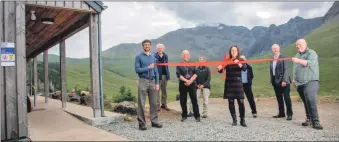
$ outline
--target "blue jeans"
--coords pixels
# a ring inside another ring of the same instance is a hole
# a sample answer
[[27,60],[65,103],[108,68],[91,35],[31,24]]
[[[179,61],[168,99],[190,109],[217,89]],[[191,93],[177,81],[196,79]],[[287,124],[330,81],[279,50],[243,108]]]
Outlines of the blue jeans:
[[313,122],[315,121],[319,121],[319,117],[318,114],[316,98],[319,88],[319,81],[311,81],[306,84],[298,86],[297,89],[298,92],[304,104],[306,115],[307,119],[309,119]]

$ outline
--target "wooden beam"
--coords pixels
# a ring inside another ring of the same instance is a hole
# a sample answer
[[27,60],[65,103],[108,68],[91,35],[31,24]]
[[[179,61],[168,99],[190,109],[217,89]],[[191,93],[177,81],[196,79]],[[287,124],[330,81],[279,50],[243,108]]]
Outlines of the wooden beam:
[[[4,82],[4,74],[3,69],[4,69],[1,65],[0,67],[0,114],[1,116],[0,127],[1,125],[0,130],[1,135],[0,136],[0,140],[4,140],[6,137],[6,129],[5,124],[6,126],[5,117],[5,103]],[[4,41],[3,36],[3,2],[0,1],[0,34],[0,42],[2,42]]]
[[37,97],[36,99],[36,97],[38,89],[38,81],[37,70],[37,66],[38,60],[37,62],[37,57],[36,55],[33,59],[33,74],[34,80],[33,78],[34,82],[33,80],[34,88],[34,106],[36,106]]
[[38,55],[45,50],[47,50],[52,47],[59,43],[62,40],[64,40],[75,34],[80,31],[87,27],[88,27],[88,21],[89,17],[87,16],[85,16],[77,22],[71,26],[66,30],[61,33],[57,36],[54,37],[50,40],[41,46],[37,49],[33,51],[27,55],[29,59],[30,58]]
[[17,94],[18,98],[17,102],[18,108],[18,119],[19,137],[27,137],[28,135],[27,110],[27,103],[26,76],[27,72],[26,71],[26,48],[25,27],[25,3],[21,1],[17,1],[16,4],[16,35],[16,51],[16,64],[17,68],[16,72],[17,88]]
[[[27,6],[31,6],[43,8],[51,8],[55,9],[68,10],[81,12],[86,13],[97,13],[96,11],[92,9],[85,3],[81,6],[83,6],[87,7],[85,8],[82,7],[82,9],[78,8],[74,8],[72,3],[72,7],[68,6],[68,3],[66,8],[66,4],[64,4],[68,1],[63,1],[65,2],[56,2],[56,4],[54,6],[41,4],[36,4],[26,3]],[[60,5],[63,4],[62,6]]]
[[[16,66],[7,66],[9,67],[5,67],[4,71],[5,81],[5,90],[6,110],[5,108],[6,114],[6,135],[7,133],[6,139],[11,139],[18,138],[19,133],[18,126],[18,101],[16,77]],[[15,27],[16,23],[15,21],[16,19],[15,13],[16,9],[16,2],[14,1],[7,1],[3,2],[4,6],[3,11],[4,9],[4,30],[3,28],[4,34],[4,42],[10,42],[15,43],[16,33]],[[16,49],[17,45],[15,45]]]
[[43,68],[44,72],[44,87],[45,99],[45,103],[48,103],[49,91],[49,85],[48,70],[48,50],[45,50],[43,55],[44,69]]
[[59,46],[60,52],[60,64],[61,86],[62,103],[62,108],[66,108],[67,96],[68,98],[67,93],[67,82],[66,78],[67,80],[66,73],[66,52],[65,48],[66,48],[65,44],[65,40],[62,40],[60,43],[60,48]]
[[90,14],[90,18],[89,25],[90,25],[89,30],[90,36],[89,34],[90,50],[90,64],[91,84],[91,92],[93,103],[93,107],[92,105],[93,111],[93,116],[94,118],[102,116],[101,115],[101,111],[100,106],[101,108],[100,101],[99,78],[98,51],[98,14]]

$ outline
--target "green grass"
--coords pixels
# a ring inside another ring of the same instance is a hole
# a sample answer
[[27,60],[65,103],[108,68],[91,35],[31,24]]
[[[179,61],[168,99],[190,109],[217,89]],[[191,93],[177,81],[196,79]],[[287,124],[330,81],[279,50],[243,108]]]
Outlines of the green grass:
[[[335,73],[339,72],[339,64],[335,62],[339,59],[338,54],[339,56],[339,20],[331,21],[315,30],[305,37],[309,47],[317,52],[319,57],[320,71],[320,79],[321,81],[319,95],[324,96],[339,96],[339,90],[337,86],[339,85],[338,78]],[[137,95],[138,84],[137,75],[134,70],[134,58],[128,57],[122,58],[105,58],[103,62],[104,69],[103,73],[104,94],[109,98],[115,97],[118,93],[120,86],[123,85],[131,89],[132,94]],[[69,90],[78,85],[81,88],[90,87],[90,75],[88,58],[87,61],[77,61],[67,62],[67,87]],[[269,81],[269,63],[256,63],[252,65],[254,73],[253,88],[254,95],[257,97],[265,97],[274,96],[273,89]],[[211,88],[211,97],[222,97],[223,93],[224,81],[220,79],[220,73],[212,75]],[[178,83],[175,73],[175,67],[170,67],[171,79],[168,83],[168,101],[174,101],[176,94],[178,94]],[[295,43],[284,49],[281,52],[287,56],[293,56],[296,54]],[[291,85],[291,95],[297,95],[295,90]],[[258,58],[270,57],[272,53],[268,53]],[[292,78],[292,63],[291,66],[291,76]],[[76,65],[73,63],[79,63]]]

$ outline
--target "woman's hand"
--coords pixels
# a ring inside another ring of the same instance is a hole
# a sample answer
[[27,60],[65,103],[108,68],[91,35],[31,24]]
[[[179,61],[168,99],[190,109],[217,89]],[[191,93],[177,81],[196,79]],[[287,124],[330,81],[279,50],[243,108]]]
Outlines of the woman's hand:
[[220,66],[217,66],[218,71],[222,70],[222,65],[218,65]]

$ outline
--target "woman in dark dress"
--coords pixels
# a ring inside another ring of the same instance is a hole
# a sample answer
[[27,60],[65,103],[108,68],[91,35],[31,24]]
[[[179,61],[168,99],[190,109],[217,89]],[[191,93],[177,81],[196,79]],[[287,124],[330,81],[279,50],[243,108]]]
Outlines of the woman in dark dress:
[[[218,73],[222,73],[224,69],[226,72],[226,77],[224,91],[224,99],[228,99],[229,104],[229,108],[233,121],[232,125],[234,126],[237,125],[237,121],[235,108],[234,101],[236,99],[238,103],[239,107],[240,119],[240,124],[245,127],[247,126],[244,119],[245,115],[244,97],[244,93],[243,86],[241,78],[242,74],[241,73],[242,70],[246,69],[246,64],[237,64],[227,65],[224,67],[220,65],[218,67]],[[226,60],[230,60],[234,62],[235,63],[239,63],[237,62],[241,61],[245,59],[240,58],[240,53],[239,49],[237,45],[233,45],[230,49],[228,55],[230,56],[226,58]]]

